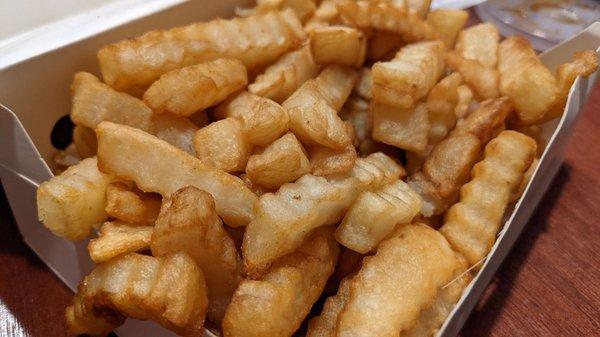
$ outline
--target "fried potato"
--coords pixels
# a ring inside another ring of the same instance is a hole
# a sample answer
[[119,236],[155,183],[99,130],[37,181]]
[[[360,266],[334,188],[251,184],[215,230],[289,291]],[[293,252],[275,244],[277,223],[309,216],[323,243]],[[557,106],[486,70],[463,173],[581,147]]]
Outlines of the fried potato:
[[98,165],[103,172],[110,172],[118,176],[134,182],[141,190],[148,192],[155,192],[167,197],[179,189],[186,186],[194,186],[209,192],[215,198],[217,213],[228,225],[236,227],[245,225],[253,219],[253,205],[257,198],[244,184],[240,179],[205,164],[199,160],[155,137],[137,129],[108,122],[99,123],[96,131],[98,138]]
[[516,191],[523,180],[524,174],[530,166],[536,153],[536,144],[534,140],[524,135],[514,131],[503,131],[486,146],[484,159],[475,166],[471,173],[471,181],[462,187],[460,193],[460,201],[448,210],[444,224],[439,231],[448,239],[453,248],[465,256],[471,265],[478,263],[490,250],[496,238],[497,232],[501,225],[505,210],[510,201],[512,193]]
[[311,17],[306,23],[304,27],[304,31],[309,32],[316,27],[320,27],[343,23],[340,17],[337,5],[341,0],[322,0],[318,5],[317,9]]
[[285,184],[275,193],[268,193],[261,196],[255,206],[255,219],[247,227],[244,237],[243,247],[244,267],[246,272],[254,277],[262,275],[269,265],[278,258],[295,250],[310,233],[313,229],[339,222],[347,210],[362,191],[374,190],[397,179],[403,170],[392,159],[381,153],[377,153],[365,158],[357,159],[353,170],[346,176],[328,180],[324,178],[311,175],[306,175],[299,179],[295,183]]
[[374,61],[378,61],[387,60],[391,59],[404,43],[401,35],[385,31],[373,31],[372,36],[371,35],[367,44],[367,59]]
[[67,308],[66,313],[69,330],[79,333],[105,335],[123,323],[126,317],[144,320],[152,320],[182,336],[198,336],[202,334],[203,324],[208,302],[203,274],[190,257],[183,253],[173,254],[161,257],[154,257],[131,253],[116,258],[96,266],[92,272],[82,280],[75,295],[72,306]]
[[244,18],[236,18],[229,20],[216,19],[209,22],[192,24],[167,30],[158,30],[149,32],[137,38],[125,40],[104,47],[97,53],[104,81],[115,89],[128,92],[138,96],[142,94],[150,84],[169,71],[223,57],[238,58],[249,70],[270,63],[284,53],[301,45],[306,38],[300,22],[292,10],[273,11]]
[[166,113],[187,117],[198,111],[205,109],[222,101],[229,95],[245,87],[248,81],[246,67],[237,59],[221,58],[215,60],[170,71],[164,74],[148,88],[144,95],[144,102],[152,109],[157,112]]
[[463,118],[469,113],[469,109],[471,104],[473,100],[473,92],[468,85],[463,84],[457,88],[458,102],[454,110],[455,114],[459,118]]
[[438,39],[444,42],[447,48],[453,48],[455,44],[458,35],[469,19],[469,12],[464,10],[448,9],[438,9],[428,13],[426,21],[432,28],[436,32]]
[[159,213],[161,205],[161,200],[160,196],[148,193],[136,192],[124,183],[120,182],[113,182],[106,186],[106,204],[105,211],[111,217],[135,225],[146,225],[150,226],[154,225]]
[[505,128],[505,122],[510,113],[513,111],[513,106],[510,100],[506,96],[498,99],[483,101],[477,110],[470,114],[459,123],[451,133],[451,135],[472,134],[481,140],[484,144],[494,137]]
[[244,171],[247,162],[252,150],[252,145],[248,140],[242,130],[242,123],[238,120],[234,118],[228,118],[212,123],[196,132],[193,141],[196,155],[202,162],[227,172],[237,172]]
[[341,120],[351,123],[356,137],[359,143],[371,137],[371,123],[369,113],[369,103],[361,98],[355,96],[351,96],[340,113]]
[[480,100],[496,98],[500,96],[499,88],[500,74],[496,69],[486,67],[482,65],[477,61],[465,59],[454,52],[449,52],[446,56],[446,60],[449,67],[453,70],[461,74],[465,83],[472,89]]
[[208,318],[213,322],[219,324],[224,316],[226,308],[241,279],[241,260],[236,250],[235,243],[225,230],[221,220],[215,212],[215,202],[211,195],[192,186],[181,188],[164,202],[152,236],[151,247],[153,256],[161,256],[179,251],[185,252],[193,259],[204,274],[208,288],[208,297],[209,301]]
[[372,73],[370,67],[365,67],[361,69],[359,78],[355,85],[354,89],[354,93],[366,100],[371,100],[372,98],[371,90],[372,84]]
[[471,27],[470,27],[460,32],[455,48],[457,54],[466,59],[476,61],[483,66],[489,68],[496,68],[499,42],[500,37],[497,29],[492,23],[482,23]]
[[429,130],[428,139],[428,145],[435,145],[445,138],[455,125],[457,120],[455,110],[459,102],[459,96],[458,89],[462,82],[462,77],[457,73],[454,73],[444,78],[433,87],[426,99],[426,105],[428,113],[428,119],[431,126]]
[[356,72],[349,68],[338,66],[327,66],[316,79],[308,80],[290,97],[281,105],[288,113],[290,117],[290,129],[303,144],[308,146],[320,145],[335,149],[344,149],[351,141],[344,123],[337,114],[350,94],[357,78]]
[[98,170],[96,157],[83,160],[76,165],[72,166],[62,173],[41,184],[37,190],[37,207],[39,220],[54,234],[71,240],[81,240],[88,236],[93,226],[103,222],[108,218],[105,211],[106,197],[105,192],[108,184],[116,180],[115,175],[102,173]]
[[559,95],[559,87],[556,78],[542,63],[537,56],[530,43],[526,38],[519,36],[511,36],[501,42],[498,51],[498,68],[500,75],[500,90],[501,94],[510,98],[514,103],[517,116],[520,122],[527,125],[535,124],[541,120],[557,99]]
[[344,150],[333,150],[327,147],[317,146],[313,147],[309,150],[310,166],[310,171],[313,175],[320,176],[333,176],[348,173],[354,166],[355,162],[358,157],[355,147],[352,145],[348,145]]
[[188,152],[193,154],[192,139],[193,135],[197,128],[193,123],[186,119],[168,115],[156,114],[140,100],[125,93],[116,91],[107,85],[99,81],[94,75],[84,72],[80,72],[75,75],[72,87],[72,103],[71,118],[76,125],[93,129],[101,122],[106,121],[132,126],[155,135],[160,138]]
[[246,169],[246,173],[249,179],[254,183],[272,189],[276,189],[285,183],[292,182],[304,175],[310,172],[310,163],[305,150],[293,133],[287,133],[265,148],[261,153],[252,155],[249,159]]
[[333,272],[339,253],[339,247],[332,235],[333,228],[322,228],[316,232],[294,252],[282,258],[275,263],[264,276],[257,280],[244,280],[237,289],[227,310],[223,325],[223,336],[228,337],[261,337],[265,336],[276,337],[284,337],[291,336],[298,328],[323,290],[327,280]]
[[80,158],[84,159],[95,156],[97,152],[97,142],[95,133],[93,129],[83,126],[75,125],[72,135],[73,139],[73,143],[75,147]]
[[324,27],[317,27],[309,32],[310,47],[313,58],[316,63],[324,65],[335,64],[354,67],[361,67],[365,60],[367,47],[367,40],[362,32],[354,28],[339,26],[328,26]]
[[[263,194],[268,193],[273,191],[271,190],[258,184],[257,184],[250,180],[246,173],[243,173],[239,175],[239,177],[250,190],[258,196],[260,196]],[[243,236],[243,231],[242,234]]]
[[347,278],[341,281],[336,295],[328,297],[325,302],[321,314],[311,319],[308,325],[308,330],[305,337],[335,337],[335,330],[338,317],[348,300],[351,281]]
[[384,239],[391,234],[398,224],[409,224],[422,208],[422,201],[418,194],[411,189],[405,182],[399,180],[373,192],[363,192],[351,206],[335,233],[337,241],[346,247],[363,254],[373,250]]
[[528,125],[516,124],[510,123],[507,127],[507,129],[513,130],[526,135],[530,137],[536,141],[537,145],[537,151],[536,156],[541,157],[547,145],[547,141],[548,141],[544,135],[543,128],[539,125]]
[[88,249],[91,259],[96,263],[101,263],[123,254],[135,252],[145,249],[149,247],[152,234],[154,228],[151,226],[137,226],[118,221],[104,223],[100,228],[98,237],[89,241]]
[[248,91],[257,95],[266,97],[271,99],[278,103],[282,103],[307,80],[317,76],[320,67],[314,61],[308,44],[301,48],[290,52],[281,57],[255,78],[253,83],[248,86]]
[[277,103],[267,98],[261,97],[246,91],[244,91],[227,100],[215,109],[215,115],[223,119],[229,117],[238,119],[241,123],[241,130],[251,145],[265,146],[271,143],[283,135],[289,129],[289,117],[285,110]]
[[291,9],[303,23],[310,18],[316,9],[316,3],[312,0],[257,0],[255,8],[245,9],[236,8],[236,15],[243,17],[258,14],[266,13],[270,11],[277,10]]
[[425,97],[441,77],[444,70],[444,44],[439,41],[425,42],[409,45],[401,49],[390,62],[380,62],[373,65],[372,70],[372,93],[374,101],[391,106],[408,109],[414,107],[421,98]]
[[427,15],[429,11],[431,4],[432,0],[405,0],[406,3],[408,8],[413,10],[417,12],[419,14],[421,18],[425,18]]
[[[524,193],[527,186],[533,177],[534,174],[539,164],[539,160],[538,158],[534,158],[531,164],[527,170],[523,175],[523,179],[522,179],[520,184],[516,191],[513,193],[510,202],[514,202],[520,199],[523,194]],[[539,149],[538,152],[539,154]]]
[[397,108],[371,102],[372,136],[374,140],[403,149],[411,151],[423,151],[427,145],[430,128],[427,108],[425,104],[420,104],[413,108]]
[[352,278],[348,299],[337,320],[336,335],[341,337],[350,336],[399,336],[402,331],[411,327],[417,319],[421,310],[426,309],[434,300],[439,289],[449,282],[459,266],[458,259],[448,243],[440,233],[424,225],[410,225],[401,228],[389,239],[380,244],[375,255],[364,259],[362,269]]

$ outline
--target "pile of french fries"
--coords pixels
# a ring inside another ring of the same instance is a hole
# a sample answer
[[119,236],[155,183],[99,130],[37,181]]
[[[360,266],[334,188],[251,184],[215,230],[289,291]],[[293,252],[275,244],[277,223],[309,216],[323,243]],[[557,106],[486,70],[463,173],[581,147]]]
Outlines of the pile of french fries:
[[97,267],[82,281],[65,318],[72,334],[106,335],[129,318],[152,320],[183,336],[202,336],[205,323],[227,337],[290,336],[431,336],[438,330],[493,245],[508,207],[520,196],[533,173],[543,147],[539,124],[561,116],[571,86],[578,76],[590,76],[599,66],[595,51],[580,51],[554,73],[542,64],[526,38],[511,35],[502,41],[495,26],[485,23],[465,28],[469,13],[461,10],[430,10],[428,0],[259,0],[254,8],[237,9],[239,17],[151,32],[101,48],[98,54],[103,79],[84,72],[75,75],[72,88],[73,146],[79,162],[40,186],[37,195],[39,218],[50,231],[69,240],[82,240],[94,234],[87,248]]

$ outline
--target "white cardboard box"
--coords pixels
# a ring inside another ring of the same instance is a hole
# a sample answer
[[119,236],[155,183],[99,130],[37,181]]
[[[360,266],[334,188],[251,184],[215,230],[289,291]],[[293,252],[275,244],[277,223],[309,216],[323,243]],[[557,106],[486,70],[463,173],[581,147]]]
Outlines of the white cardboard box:
[[[74,290],[82,277],[93,267],[86,249],[87,242],[73,243],[51,234],[37,219],[35,192],[38,185],[52,176],[48,165],[55,150],[50,143],[50,133],[56,121],[70,111],[70,83],[75,72],[83,70],[99,73],[95,54],[102,45],[140,34],[150,29],[165,28],[197,21],[204,21],[218,16],[230,17],[236,5],[249,3],[246,1],[224,0],[217,1],[201,0],[186,2],[179,0],[147,1],[143,9],[137,8],[121,15],[110,10],[123,10],[123,2],[141,4],[137,1],[115,1],[122,4],[102,7],[98,11],[68,19],[69,25],[51,24],[44,27],[42,35],[11,42],[16,49],[8,53],[0,53],[0,149],[0,176],[18,226],[27,244],[64,283]],[[587,97],[598,77],[597,72],[586,79],[578,79],[572,89],[565,113],[561,119],[544,125],[544,133],[548,144],[533,178],[522,197],[510,213],[494,247],[478,274],[466,290],[437,336],[456,336],[499,266],[520,234],[562,163],[563,151],[573,125],[580,113]],[[597,49],[600,45],[600,23],[596,23],[577,36],[542,55],[543,62],[552,69],[569,59],[573,52],[584,49]],[[126,324],[117,330],[118,335],[124,337],[142,336],[149,337],[174,336],[169,332],[154,323],[128,320]],[[80,30],[73,31],[72,24],[84,25]],[[98,19],[105,17],[112,25]],[[33,44],[37,45],[35,49],[26,49]],[[0,51],[8,46],[0,44]],[[208,331],[205,336],[213,336]]]

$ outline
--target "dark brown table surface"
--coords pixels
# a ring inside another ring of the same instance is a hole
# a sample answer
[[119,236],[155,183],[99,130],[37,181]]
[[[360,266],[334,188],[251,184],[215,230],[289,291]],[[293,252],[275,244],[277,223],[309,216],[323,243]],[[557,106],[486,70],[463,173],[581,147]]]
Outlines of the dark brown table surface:
[[[566,154],[565,162],[510,255],[502,266],[461,333],[462,337],[482,336],[600,336],[600,223],[600,93],[600,86],[597,86],[590,98],[582,117],[576,126]],[[0,336],[29,336],[40,337],[65,336],[64,309],[71,300],[72,294],[28,248],[22,240],[13,219],[4,194],[0,191]]]

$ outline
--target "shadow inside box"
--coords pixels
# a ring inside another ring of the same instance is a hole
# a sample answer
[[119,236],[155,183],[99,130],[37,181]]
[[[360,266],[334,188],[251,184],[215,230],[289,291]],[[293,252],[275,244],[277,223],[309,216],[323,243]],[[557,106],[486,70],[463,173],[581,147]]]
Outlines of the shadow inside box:
[[561,192],[569,180],[571,170],[568,164],[564,163],[556,175],[550,187],[546,192],[513,248],[484,292],[481,299],[466,322],[460,334],[461,337],[472,337],[489,336],[513,288],[515,281],[540,235],[547,230],[550,211],[556,204],[560,198]]

